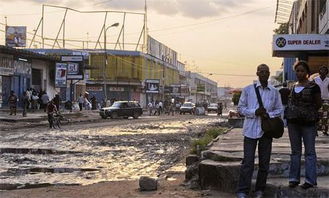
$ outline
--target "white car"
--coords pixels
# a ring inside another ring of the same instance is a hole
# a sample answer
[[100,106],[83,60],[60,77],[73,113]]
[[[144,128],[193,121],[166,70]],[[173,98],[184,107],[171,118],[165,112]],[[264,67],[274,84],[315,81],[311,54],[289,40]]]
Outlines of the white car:
[[185,102],[180,108],[180,114],[191,113],[189,114],[194,114],[195,112],[195,104],[190,102]]
[[217,113],[218,111],[218,104],[216,103],[212,103],[208,106],[207,111],[209,112],[213,112]]

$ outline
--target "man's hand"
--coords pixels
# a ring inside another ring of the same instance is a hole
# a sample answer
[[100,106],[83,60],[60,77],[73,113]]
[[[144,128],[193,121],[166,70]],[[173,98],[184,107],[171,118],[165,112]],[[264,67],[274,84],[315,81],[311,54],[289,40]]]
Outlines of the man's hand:
[[260,108],[256,109],[255,114],[257,116],[265,116],[263,115],[267,114],[266,109],[263,107],[258,107]]

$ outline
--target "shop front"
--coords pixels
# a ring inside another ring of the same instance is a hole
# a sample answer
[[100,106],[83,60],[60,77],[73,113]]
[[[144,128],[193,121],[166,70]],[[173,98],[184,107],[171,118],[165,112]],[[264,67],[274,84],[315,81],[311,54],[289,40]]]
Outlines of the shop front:
[[13,60],[12,58],[6,57],[0,57],[0,107],[6,107],[8,104],[8,100],[11,91],[14,91],[18,98],[22,98],[23,92],[30,88],[31,82],[31,63],[24,61]]
[[[310,67],[311,73],[317,73],[320,66],[325,66],[329,67],[329,35],[323,34],[286,34],[282,35],[273,35],[273,57],[295,58],[301,60],[307,61]],[[284,69],[290,69],[285,67]]]

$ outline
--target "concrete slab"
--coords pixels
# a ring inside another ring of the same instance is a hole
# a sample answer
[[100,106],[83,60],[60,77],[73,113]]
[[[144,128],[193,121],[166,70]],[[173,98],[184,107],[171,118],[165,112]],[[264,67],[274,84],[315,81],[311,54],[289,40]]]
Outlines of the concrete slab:
[[[199,164],[199,175],[202,188],[215,188],[222,191],[230,192],[234,192],[237,183],[239,172],[240,163],[243,156],[243,140],[242,129],[238,128],[234,128],[228,133],[217,138],[217,141],[213,143],[209,150],[202,152],[203,161]],[[287,187],[289,170],[290,154],[291,151],[287,128],[285,131],[283,138],[273,140],[273,144],[269,177],[269,185],[271,187],[268,193],[272,194],[275,193],[277,197],[324,197],[322,196],[329,197],[329,137],[320,134],[316,139],[316,147],[318,159],[318,168],[319,184],[317,189],[306,192],[300,191],[300,189],[296,189],[292,190]],[[256,158],[256,164],[254,174],[254,180],[257,173],[257,164],[258,160]],[[304,167],[302,166],[301,174],[304,176]],[[302,155],[302,160],[304,163],[304,158]]]

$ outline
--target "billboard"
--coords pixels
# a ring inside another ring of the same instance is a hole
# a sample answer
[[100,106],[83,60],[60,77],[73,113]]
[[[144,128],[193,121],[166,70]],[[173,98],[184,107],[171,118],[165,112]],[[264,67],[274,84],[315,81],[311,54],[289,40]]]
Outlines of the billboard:
[[145,87],[146,93],[158,93],[161,91],[159,90],[160,84],[160,80],[158,79],[146,79],[145,81],[146,89]]
[[156,40],[150,36],[148,36],[148,45],[147,52],[148,54],[157,58],[172,65],[177,66],[178,63],[177,58],[177,52],[173,50]]
[[67,64],[65,63],[56,63],[56,67],[55,82],[55,87],[65,87],[66,89],[67,84],[66,86],[67,74]]
[[83,56],[79,55],[74,55],[70,56],[61,56],[61,61],[67,64],[67,80],[82,80],[84,79],[83,68],[84,63],[83,60]]
[[6,46],[13,47],[26,47],[26,26],[6,26]]

